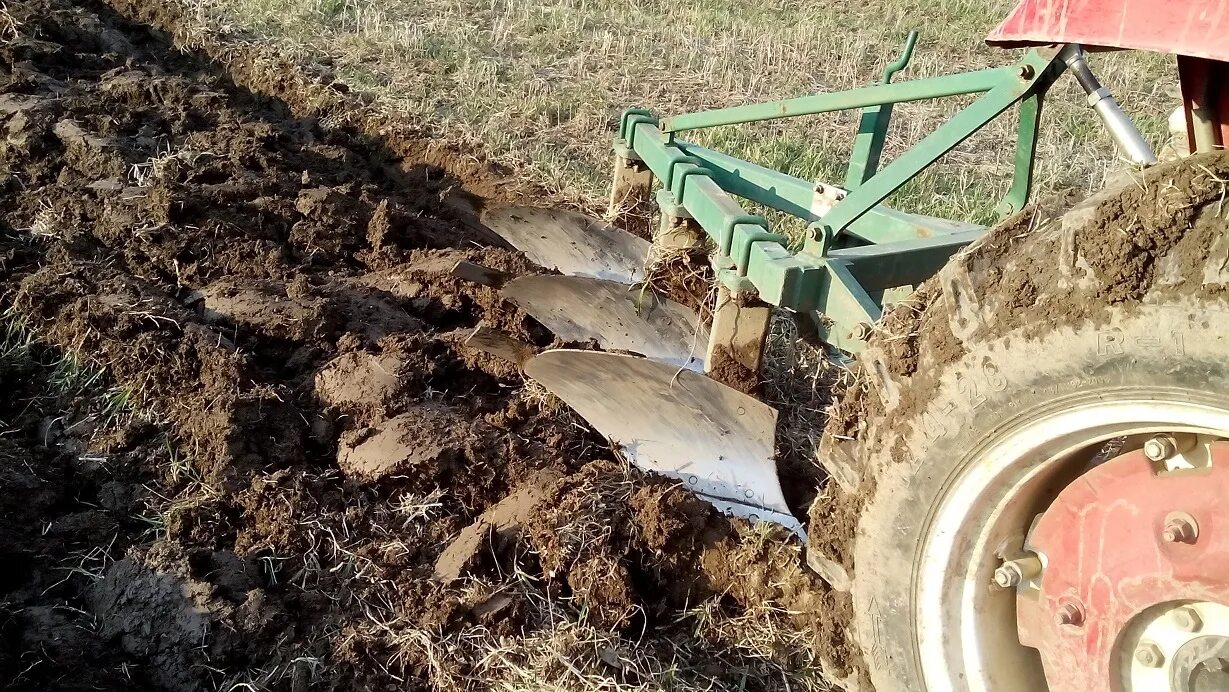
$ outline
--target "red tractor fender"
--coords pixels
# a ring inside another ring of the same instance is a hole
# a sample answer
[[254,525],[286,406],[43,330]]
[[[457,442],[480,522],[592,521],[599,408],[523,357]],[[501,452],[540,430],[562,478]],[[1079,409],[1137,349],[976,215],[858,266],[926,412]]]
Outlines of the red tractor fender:
[[1007,47],[1075,43],[1091,48],[1112,48],[1140,50],[1229,62],[1229,0],[1023,0],[986,39],[989,44]]

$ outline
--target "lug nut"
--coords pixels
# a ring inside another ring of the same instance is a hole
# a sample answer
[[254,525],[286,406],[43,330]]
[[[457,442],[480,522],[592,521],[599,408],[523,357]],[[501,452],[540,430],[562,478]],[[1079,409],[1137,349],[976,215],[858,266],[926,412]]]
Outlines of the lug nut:
[[1164,664],[1165,660],[1164,654],[1156,644],[1149,642],[1144,642],[1136,649],[1134,654],[1136,661],[1145,666],[1151,668],[1159,668]]
[[1074,603],[1067,603],[1060,608],[1058,612],[1058,623],[1061,625],[1082,626],[1084,622],[1084,613],[1082,608],[1078,605]]
[[1184,631],[1190,633],[1197,633],[1202,627],[1203,623],[1198,613],[1194,608],[1188,607],[1182,607],[1173,611],[1171,616],[1175,624]]
[[994,573],[994,583],[1001,588],[1008,588],[1016,586],[1022,582],[1035,578],[1041,573],[1043,566],[1041,560],[1035,556],[1028,556],[1021,559],[1005,561]]
[[1143,451],[1145,455],[1149,460],[1158,462],[1167,460],[1177,453],[1177,443],[1173,436],[1169,435],[1157,435],[1147,440],[1143,446]]
[[1166,523],[1162,532],[1161,536],[1164,541],[1172,543],[1179,543],[1190,544],[1194,543],[1198,535],[1198,526],[1192,521],[1185,518],[1171,518]]

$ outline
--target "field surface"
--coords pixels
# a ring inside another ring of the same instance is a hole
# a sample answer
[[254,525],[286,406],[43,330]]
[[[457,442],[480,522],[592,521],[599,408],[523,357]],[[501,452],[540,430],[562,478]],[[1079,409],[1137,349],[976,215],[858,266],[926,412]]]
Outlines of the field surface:
[[[1013,5],[1015,0],[837,0],[818,4],[788,0],[635,0],[427,0],[201,0],[198,13],[292,54],[330,61],[332,71],[353,87],[377,94],[386,106],[452,136],[474,138],[503,162],[573,202],[591,207],[608,193],[611,133],[623,108],[641,106],[666,115],[860,87],[878,80],[886,66],[896,58],[910,29],[921,33],[912,63],[895,81],[1005,65],[1019,52],[988,48],[982,40]],[[1014,119],[1009,114],[978,133],[897,194],[890,204],[910,211],[984,223],[992,223],[994,203],[1006,190],[1012,166]],[[699,142],[803,178],[841,182],[857,125],[857,113],[843,113],[701,132]],[[1118,167],[1115,149],[1072,79],[1063,79],[1047,101],[1039,150],[1038,190],[1044,195],[1071,189],[1085,192],[1101,188],[1107,170]],[[1166,118],[1178,104],[1173,58],[1124,52],[1093,57],[1092,66],[1155,143],[1166,138]],[[887,160],[938,126],[970,100],[956,98],[897,105],[885,155]]]
[[[488,288],[455,280],[449,270],[465,258],[517,275],[538,271],[476,221],[483,207],[503,203],[555,203],[597,210],[605,193],[610,132],[621,109],[637,103],[665,113],[858,86],[874,79],[910,27],[924,31],[911,76],[977,68],[1008,59],[976,43],[1007,3],[965,0],[811,4],[775,2],[366,2],[362,0],[223,0],[195,5],[139,0],[9,0],[0,10],[0,296],[5,318],[0,351],[0,562],[0,690],[827,690],[821,668],[838,677],[859,672],[841,632],[850,604],[804,567],[799,545],[780,531],[727,520],[685,492],[626,468],[600,436],[513,367],[462,345],[481,323],[544,347],[555,338]],[[833,373],[783,325],[774,333],[766,398],[784,411],[778,442],[789,498],[802,517],[821,480],[810,455]],[[1006,121],[964,144],[896,200],[907,209],[984,221],[1007,177]],[[711,133],[707,142],[805,177],[840,178],[854,123],[849,115]],[[1115,164],[1112,148],[1068,84],[1048,107],[1041,186],[1045,192],[1093,189]],[[1157,142],[1173,105],[1171,66],[1161,58],[1122,55],[1099,58],[1103,74]],[[959,103],[900,106],[890,154],[943,120]]]
[[460,345],[480,321],[543,346],[553,338],[487,288],[451,279],[450,267],[467,258],[519,275],[530,267],[474,220],[481,205],[543,194],[468,150],[430,137],[272,49],[223,42],[201,32],[177,48],[158,28],[189,26],[170,6],[24,0],[6,5],[0,49],[0,167],[0,282],[8,323],[0,367],[4,387],[0,548],[0,686],[9,689],[307,690],[312,689],[821,689],[816,652],[843,645],[830,624],[835,598],[801,564],[798,546],[776,532],[732,524],[686,493],[631,472],[611,456],[606,442],[508,365]]

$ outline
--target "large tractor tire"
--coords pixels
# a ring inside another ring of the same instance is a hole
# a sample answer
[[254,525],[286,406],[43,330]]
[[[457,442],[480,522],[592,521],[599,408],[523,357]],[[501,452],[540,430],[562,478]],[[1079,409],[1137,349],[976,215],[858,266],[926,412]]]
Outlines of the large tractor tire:
[[1030,209],[1008,220],[958,255],[909,302],[886,316],[828,424],[821,453],[840,480],[812,510],[812,545],[847,568],[853,604],[851,634],[862,657],[860,677],[880,692],[954,690],[1229,690],[1229,538],[1229,481],[1229,154],[1215,153],[1157,166],[1062,211]]

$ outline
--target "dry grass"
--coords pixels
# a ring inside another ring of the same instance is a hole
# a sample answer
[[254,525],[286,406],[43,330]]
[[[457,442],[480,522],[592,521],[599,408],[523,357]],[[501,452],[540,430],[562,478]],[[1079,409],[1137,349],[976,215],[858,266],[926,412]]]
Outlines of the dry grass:
[[155,156],[146,161],[131,165],[129,176],[133,184],[138,187],[149,187],[159,180],[173,178],[187,170],[194,168],[200,158],[212,155],[208,152],[200,152],[184,148],[174,151],[167,147],[162,150]]
[[837,378],[847,371],[833,359],[826,349],[804,338],[792,316],[779,312],[774,314],[764,354],[763,375],[765,383],[764,400],[780,412],[776,436],[777,458],[814,463],[814,454],[827,417],[827,411]]
[[20,24],[11,15],[4,4],[0,4],[0,40],[10,40],[17,37]]
[[[500,637],[478,623],[447,632],[401,618],[385,620],[376,615],[359,636],[389,642],[392,658],[383,664],[392,676],[407,661],[426,661],[428,685],[437,690],[491,689],[506,692],[622,692],[727,690],[744,689],[788,689],[803,692],[820,692],[829,689],[819,678],[817,661],[811,660],[803,637],[787,625],[787,615],[767,606],[731,615],[712,600],[681,616],[650,641],[633,641],[590,623],[580,611],[546,593],[535,580],[521,573],[498,583],[473,583],[470,590],[487,598],[508,597],[527,604],[533,628],[517,638]],[[785,667],[779,661],[792,655],[801,658]]]
[[[512,637],[492,619],[466,618],[445,626],[424,616],[417,591],[398,588],[397,577],[383,562],[410,545],[420,545],[430,531],[440,505],[449,499],[439,490],[420,495],[401,495],[395,502],[374,504],[361,527],[350,525],[344,512],[296,504],[295,522],[311,543],[301,554],[284,552],[275,542],[251,546],[250,551],[264,555],[273,581],[305,593],[327,593],[357,617],[311,633],[306,640],[279,648],[276,659],[257,669],[229,673],[218,689],[256,691],[276,688],[299,675],[307,683],[330,664],[327,652],[362,652],[363,664],[383,673],[391,683],[422,684],[439,691],[499,690],[503,692],[615,692],[749,690],[789,689],[804,692],[826,692],[807,633],[790,626],[790,614],[767,602],[747,608],[732,607],[717,599],[703,601],[655,626],[644,638],[605,626],[575,598],[560,598],[558,583],[537,571],[538,559],[527,542],[500,561],[501,573],[468,577],[455,585],[449,597],[472,611],[510,606],[522,626]],[[628,468],[619,473],[597,474],[567,496],[583,504],[555,513],[567,523],[558,526],[557,567],[566,568],[609,540],[627,518],[620,513],[637,482]],[[348,587],[338,591],[320,591],[329,574],[341,574]],[[763,528],[744,526],[748,546],[763,542]],[[303,479],[310,484],[332,481],[335,470]],[[278,485],[275,475],[256,479],[256,484]]]
[[[908,29],[921,28],[923,38],[905,79],[1004,64],[1015,54],[985,47],[981,40],[1013,0],[842,0],[832,3],[742,0],[675,3],[662,0],[550,0],[532,3],[510,0],[205,0],[205,9],[232,25],[298,52],[330,58],[339,79],[377,94],[391,106],[432,125],[479,138],[497,155],[540,183],[595,207],[603,200],[608,185],[609,137],[621,109],[636,104],[667,114],[856,87],[872,81],[895,56]],[[1011,118],[1007,118],[961,145],[930,172],[897,194],[894,205],[952,218],[990,221],[993,201],[1004,191],[1010,164]],[[706,143],[807,178],[841,179],[856,120],[852,113],[740,128],[720,128],[705,135]],[[1097,188],[1116,158],[1113,147],[1070,80],[1065,80],[1048,103],[1039,174],[1040,189]],[[1176,105],[1172,61],[1155,55],[1121,54],[1097,57],[1093,63],[1149,136],[1163,138],[1167,113]],[[888,148],[890,156],[945,120],[961,103],[958,99],[900,105]]]

